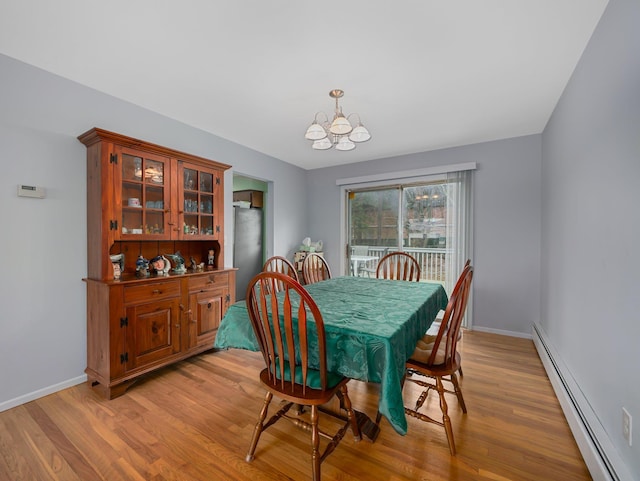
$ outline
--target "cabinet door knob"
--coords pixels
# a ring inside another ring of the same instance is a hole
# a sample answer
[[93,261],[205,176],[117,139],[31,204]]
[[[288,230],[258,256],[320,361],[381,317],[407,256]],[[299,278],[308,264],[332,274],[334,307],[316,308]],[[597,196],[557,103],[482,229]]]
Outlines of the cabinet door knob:
[[161,294],[162,292],[162,291],[158,289],[154,289],[152,292],[152,294]]

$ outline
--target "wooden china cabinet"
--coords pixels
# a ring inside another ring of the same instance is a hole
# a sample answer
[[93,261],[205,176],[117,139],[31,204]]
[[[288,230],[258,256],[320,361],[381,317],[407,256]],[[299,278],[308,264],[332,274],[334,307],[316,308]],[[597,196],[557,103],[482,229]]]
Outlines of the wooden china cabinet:
[[[212,348],[217,329],[226,310],[235,300],[235,269],[224,269],[224,225],[223,184],[224,172],[231,166],[96,128],[95,128],[77,137],[87,148],[87,203],[88,245],[87,310],[87,374],[90,385],[110,399],[121,395],[141,375]],[[144,260],[155,260],[156,271],[151,264],[146,270]]]

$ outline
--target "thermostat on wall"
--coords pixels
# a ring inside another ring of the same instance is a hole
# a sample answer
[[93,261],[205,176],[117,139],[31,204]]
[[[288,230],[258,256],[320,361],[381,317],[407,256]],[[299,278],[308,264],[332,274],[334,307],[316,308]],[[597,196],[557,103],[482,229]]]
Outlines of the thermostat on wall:
[[45,198],[45,189],[44,187],[24,185],[18,184],[18,196],[26,197],[41,198]]

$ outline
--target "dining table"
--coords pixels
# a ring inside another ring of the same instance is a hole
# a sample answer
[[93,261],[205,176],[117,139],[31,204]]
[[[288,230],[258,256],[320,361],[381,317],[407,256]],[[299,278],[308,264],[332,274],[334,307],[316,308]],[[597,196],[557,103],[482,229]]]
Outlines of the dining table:
[[[328,370],[352,379],[380,384],[378,410],[386,418],[397,433],[404,435],[407,431],[407,422],[404,409],[401,381],[405,371],[405,363],[414,351],[417,342],[425,333],[435,318],[439,310],[446,308],[448,298],[443,286],[439,283],[417,282],[348,276],[333,278],[304,286],[316,303],[323,317],[326,336]],[[245,300],[231,304],[222,320],[214,342],[214,348],[221,349],[233,348],[260,351],[249,317]],[[368,425],[374,430],[368,437],[374,441],[380,427]]]

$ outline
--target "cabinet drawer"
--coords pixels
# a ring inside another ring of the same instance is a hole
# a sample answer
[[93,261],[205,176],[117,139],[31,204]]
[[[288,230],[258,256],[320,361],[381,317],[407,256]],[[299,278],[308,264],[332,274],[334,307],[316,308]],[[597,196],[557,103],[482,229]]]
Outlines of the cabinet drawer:
[[189,278],[189,290],[190,292],[228,286],[228,273],[223,272],[221,273],[213,273],[206,275],[195,277]]
[[141,285],[125,287],[124,290],[124,301],[127,305],[154,300],[166,299],[180,296],[180,285],[179,281],[175,281],[171,282],[163,282]]

